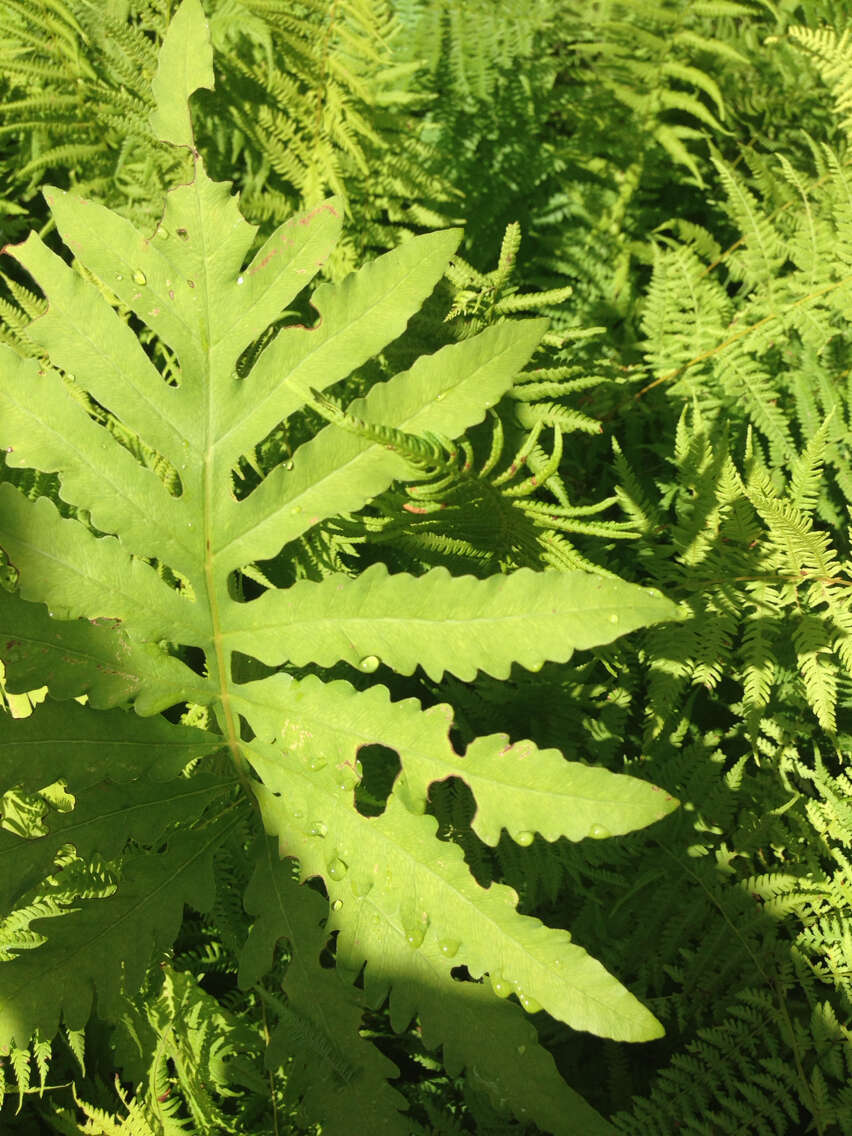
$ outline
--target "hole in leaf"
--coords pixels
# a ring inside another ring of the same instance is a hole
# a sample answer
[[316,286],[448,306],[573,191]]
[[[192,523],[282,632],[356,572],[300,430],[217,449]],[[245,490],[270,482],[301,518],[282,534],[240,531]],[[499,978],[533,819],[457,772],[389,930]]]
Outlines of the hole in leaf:
[[471,982],[473,980],[468,969],[464,964],[451,968],[450,974],[452,979],[459,982]]
[[359,748],[357,757],[363,772],[362,778],[355,791],[355,807],[361,815],[371,817],[380,815],[385,811],[387,800],[393,785],[401,770],[401,764],[398,752],[382,745],[368,745]]

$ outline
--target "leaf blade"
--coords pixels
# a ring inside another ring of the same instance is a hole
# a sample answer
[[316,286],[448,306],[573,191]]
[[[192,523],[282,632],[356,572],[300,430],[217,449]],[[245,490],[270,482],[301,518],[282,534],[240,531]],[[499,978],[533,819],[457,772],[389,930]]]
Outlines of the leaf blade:
[[636,585],[583,572],[533,572],[530,568],[482,580],[471,577],[451,577],[445,568],[436,568],[422,576],[388,575],[384,564],[374,564],[356,579],[331,575],[321,582],[303,581],[284,592],[268,592],[246,605],[232,605],[223,618],[223,639],[231,649],[251,652],[271,666],[288,659],[299,666],[310,661],[326,666],[343,659],[358,668],[367,658],[380,660],[401,673],[411,674],[418,664],[435,680],[448,671],[467,681],[479,670],[506,679],[513,661],[533,670],[546,661],[565,662],[575,650],[598,646],[649,623],[677,617],[675,604]]

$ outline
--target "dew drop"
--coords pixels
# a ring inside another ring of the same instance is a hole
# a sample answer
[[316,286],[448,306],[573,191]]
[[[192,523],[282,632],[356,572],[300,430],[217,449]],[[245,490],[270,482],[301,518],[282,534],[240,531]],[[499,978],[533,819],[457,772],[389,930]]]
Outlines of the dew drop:
[[116,273],[115,277],[117,281],[122,281],[124,277],[123,278],[123,274],[119,273]]
[[368,655],[361,658],[358,664],[358,668],[363,672],[368,673],[372,673],[376,671],[380,664],[380,660],[378,656],[374,655]]
[[345,877],[348,867],[345,862],[338,858],[334,858],[327,866],[328,876],[335,881],[340,881]]
[[442,939],[438,944],[441,954],[448,958],[452,958],[456,956],[461,945],[459,940],[447,938],[449,939]]
[[540,1012],[542,1008],[541,1004],[533,998],[525,994],[519,993],[518,995],[520,1003],[526,1012],[533,1014]]
[[186,228],[181,227],[176,229],[176,233],[178,237],[185,241],[190,237]]
[[611,837],[611,832],[603,825],[596,823],[591,826],[588,834],[591,839],[603,839]]
[[347,791],[353,789],[359,780],[357,774],[347,766],[338,770],[336,785],[342,791]]
[[133,281],[138,285],[142,286],[147,283],[147,278],[144,272],[138,269],[133,272],[132,277]]
[[619,617],[615,612],[609,616],[609,622],[612,624],[617,624],[619,621]]
[[343,906],[343,900],[337,899],[332,902],[331,907],[332,911],[338,912]]
[[309,763],[309,769],[313,772],[317,772],[322,769],[327,765],[327,760],[321,756],[316,756],[311,759]]
[[425,936],[425,929],[418,926],[407,931],[405,936],[406,942],[413,951],[421,946]]
[[351,885],[353,893],[357,898],[364,898],[371,890],[373,886],[373,880],[366,876],[352,878]]
[[320,821],[312,823],[309,828],[309,834],[323,839],[327,834],[328,829],[326,824]]
[[292,507],[290,511],[291,515],[296,515],[302,512],[302,507],[297,505],[297,506]]
[[160,226],[157,230],[156,236],[162,240],[168,239],[169,233],[164,227]]
[[430,921],[426,913],[422,912],[413,922],[409,922],[404,919],[403,926],[406,942],[411,949],[417,949],[422,945],[426,932],[429,926]]
[[446,395],[446,392],[440,392],[436,397],[436,401],[440,401],[444,399]]
[[513,985],[501,975],[498,974],[490,976],[491,987],[494,993],[501,998],[506,998],[515,991]]
[[517,1047],[517,1053],[522,1056],[526,1053],[527,1049],[527,1045],[522,1044]]
[[535,837],[533,832],[525,830],[514,834],[513,840],[522,847],[529,847],[534,841]]
[[243,285],[244,283],[244,278],[242,275],[237,278],[236,284],[239,285]]
[[294,467],[294,461],[290,460],[285,463],[285,469],[289,471],[292,471]]

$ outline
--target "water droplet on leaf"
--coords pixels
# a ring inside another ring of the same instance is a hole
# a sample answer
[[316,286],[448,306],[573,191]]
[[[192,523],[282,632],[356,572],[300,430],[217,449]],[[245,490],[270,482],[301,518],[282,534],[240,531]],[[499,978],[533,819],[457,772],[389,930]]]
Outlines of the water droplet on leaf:
[[309,767],[311,771],[316,772],[322,769],[327,765],[327,761],[324,757],[316,756],[311,759],[309,763]]
[[335,881],[339,881],[343,879],[349,867],[340,859],[335,857],[328,865],[327,869],[329,877]]
[[359,669],[366,673],[372,673],[376,671],[380,664],[380,659],[375,655],[369,655],[362,657],[358,664]]
[[612,624],[617,624],[619,621],[619,617],[615,612],[609,616],[609,622]]
[[292,507],[290,511],[291,515],[296,515],[302,512],[302,507],[297,505],[297,506]]
[[591,826],[588,834],[591,839],[603,839],[611,837],[611,833],[605,826],[596,823]]
[[239,285],[243,285],[244,283],[244,277],[240,275],[237,279],[236,284]]
[[413,949],[417,949],[421,946],[430,922],[428,915],[423,911],[412,920],[403,917],[403,929],[408,946]]
[[332,911],[339,911],[343,905],[343,901],[339,899],[335,899],[331,905]]
[[285,469],[289,471],[291,471],[294,467],[294,463],[291,459],[285,463]]
[[117,281],[119,281],[123,280],[123,275],[120,273],[116,273],[115,277]]
[[517,844],[523,847],[528,847],[534,842],[535,836],[533,832],[529,831],[522,831],[515,834],[513,838]]
[[369,893],[373,886],[373,880],[365,876],[356,877],[351,881],[351,885],[353,893],[357,898],[363,898]]
[[540,1012],[542,1008],[541,1004],[533,998],[525,994],[519,993],[518,995],[520,1003],[526,1012],[533,1014]]
[[356,773],[348,767],[338,769],[336,785],[342,791],[347,791],[353,789],[358,783],[359,779]]
[[438,945],[441,953],[448,958],[453,958],[457,954],[461,944],[459,940],[447,938],[440,941]]
[[326,824],[320,821],[312,823],[309,828],[309,834],[323,839],[327,834],[328,829]]
[[513,992],[514,988],[513,984],[500,975],[497,974],[490,977],[491,986],[494,993],[501,998],[507,998]]
[[147,283],[147,278],[144,272],[138,269],[133,272],[132,278],[136,284],[142,286]]

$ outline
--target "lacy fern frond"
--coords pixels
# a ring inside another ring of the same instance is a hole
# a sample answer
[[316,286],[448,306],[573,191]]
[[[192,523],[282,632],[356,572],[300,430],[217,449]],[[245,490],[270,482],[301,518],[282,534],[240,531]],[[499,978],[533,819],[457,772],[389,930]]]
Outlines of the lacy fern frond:
[[788,36],[813,59],[820,75],[833,92],[835,101],[835,110],[843,130],[848,134],[852,126],[852,85],[849,80],[849,65],[852,54],[850,47],[850,33],[848,29],[840,33],[833,27],[814,28],[803,26],[789,27]]
[[[725,438],[713,439],[700,415],[683,412],[678,429],[675,456],[678,487],[670,498],[674,516],[666,523],[667,540],[651,534],[647,511],[637,513],[656,549],[650,569],[661,587],[671,588],[674,561],[682,595],[695,617],[680,627],[676,637],[662,630],[649,632],[652,706],[673,710],[691,685],[715,686],[724,674],[741,674],[747,716],[757,730],[771,698],[772,691],[790,665],[799,670],[807,703],[824,729],[834,732],[838,669],[845,665],[852,600],[852,579],[834,547],[831,534],[814,522],[819,493],[814,478],[827,447],[825,433],[816,436],[794,464],[788,485],[778,489],[761,464],[759,443],[750,441],[742,472],[731,456]],[[641,505],[648,491],[623,459],[618,460],[628,480],[618,493],[623,501]],[[658,556],[674,557],[667,568]],[[662,729],[664,718],[650,728]]]

